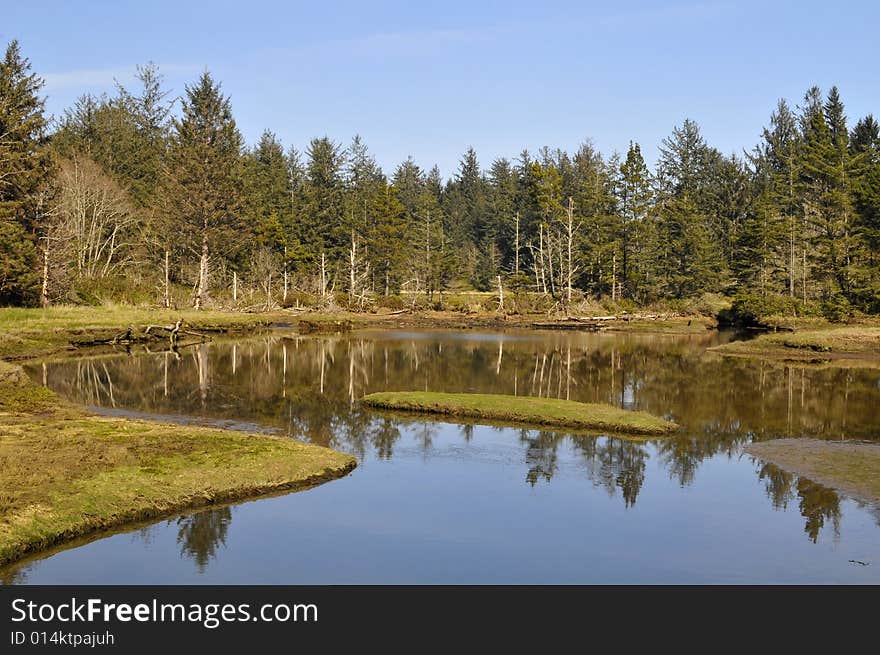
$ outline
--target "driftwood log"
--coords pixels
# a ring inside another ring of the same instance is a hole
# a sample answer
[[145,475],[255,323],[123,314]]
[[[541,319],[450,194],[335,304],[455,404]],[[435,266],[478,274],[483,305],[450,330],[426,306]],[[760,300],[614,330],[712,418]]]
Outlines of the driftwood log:
[[173,325],[148,325],[142,332],[133,325],[129,325],[124,331],[115,334],[108,329],[98,328],[91,330],[80,330],[75,333],[83,336],[75,336],[70,339],[71,346],[80,347],[88,347],[102,345],[122,345],[129,346],[133,344],[166,339],[165,335],[160,336],[159,332],[165,332],[172,348],[177,347],[182,335],[190,335],[198,337],[201,343],[210,339],[201,332],[184,329],[184,321],[179,318]]
[[172,325],[161,326],[159,325],[151,325],[147,326],[144,333],[149,334],[151,330],[164,330],[168,332],[169,340],[172,346],[176,346],[183,323],[183,319],[179,319]]

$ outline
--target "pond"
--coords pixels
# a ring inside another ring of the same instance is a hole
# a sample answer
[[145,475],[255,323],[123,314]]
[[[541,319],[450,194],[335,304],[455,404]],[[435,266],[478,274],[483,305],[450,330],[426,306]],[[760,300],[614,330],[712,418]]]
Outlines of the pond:
[[[154,522],[74,544],[1,570],[0,579],[14,583],[204,584],[482,583],[880,583],[880,510],[742,454],[742,446],[752,441],[783,437],[880,440],[880,369],[838,368],[721,358],[706,349],[732,336],[714,332],[692,335],[518,331],[499,332],[386,330],[307,338],[279,331],[244,340],[214,342],[171,352],[134,352],[32,365],[29,374],[67,398],[110,414],[146,416],[276,433],[353,453],[360,464],[348,477],[302,492],[260,499]],[[649,440],[470,424],[377,414],[357,402],[364,394],[383,390],[427,390],[516,394],[605,402],[670,418],[683,427],[674,437]]]

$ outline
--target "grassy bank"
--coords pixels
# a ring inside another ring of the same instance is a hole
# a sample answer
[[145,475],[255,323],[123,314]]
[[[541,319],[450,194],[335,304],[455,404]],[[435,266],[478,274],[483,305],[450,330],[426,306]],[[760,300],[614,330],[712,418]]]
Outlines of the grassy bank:
[[79,536],[135,520],[156,517],[217,502],[244,498],[271,492],[303,488],[343,475],[354,467],[356,461],[348,455],[286,439],[221,430],[95,416],[58,398],[53,392],[32,383],[19,367],[0,361],[0,564],[7,563],[24,555]]
[[[142,335],[148,325],[169,325],[182,318],[187,328],[197,332],[249,333],[277,324],[289,325],[303,333],[313,333],[345,331],[362,327],[412,327],[466,329],[530,328],[536,319],[553,322],[544,314],[527,314],[507,315],[489,311],[470,313],[431,310],[401,313],[383,310],[377,313],[325,312],[285,310],[257,313],[222,311],[169,310],[121,305],[109,305],[100,307],[58,306],[45,309],[27,308],[0,308],[0,360],[17,361],[75,351],[92,346],[97,341],[111,339],[133,325],[135,335]],[[622,319],[605,323],[604,329],[675,334],[702,333],[715,323],[707,318],[681,316],[650,320]]]
[[275,320],[282,320],[282,316],[271,314],[251,314],[235,312],[154,309],[141,307],[119,306],[86,307],[78,306],[59,306],[45,309],[25,308],[0,308],[0,359],[15,360],[44,356],[89,345],[97,339],[111,338],[133,325],[140,334],[148,325],[167,325],[181,319],[194,330],[211,331],[248,331],[265,327]]
[[875,503],[880,503],[880,445],[872,443],[828,441],[802,438],[773,440],[751,444],[744,449],[747,453],[781,468],[852,496]]
[[733,342],[714,347],[712,351],[731,356],[759,357],[810,361],[818,359],[838,358],[880,358],[880,326],[827,326],[795,332],[780,332],[763,334],[751,340]]
[[444,393],[431,392],[382,392],[366,395],[362,401],[372,407],[397,411],[419,412],[484,419],[506,422],[645,435],[660,435],[669,433],[678,428],[676,424],[643,412],[623,410],[610,405],[578,402],[558,399],[489,394]]

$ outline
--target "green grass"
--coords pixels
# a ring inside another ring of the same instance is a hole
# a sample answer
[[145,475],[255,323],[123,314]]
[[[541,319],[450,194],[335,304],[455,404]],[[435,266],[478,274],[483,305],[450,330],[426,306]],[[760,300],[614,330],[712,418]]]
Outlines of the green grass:
[[102,529],[214,503],[235,500],[273,492],[303,488],[343,475],[354,467],[356,461],[349,455],[285,438],[147,421],[98,417],[61,400],[54,393],[30,382],[20,368],[0,361],[0,564],[11,562],[27,554]]
[[640,411],[626,411],[610,405],[546,398],[485,394],[422,392],[381,392],[365,395],[363,402],[370,406],[387,410],[419,412],[485,419],[504,422],[564,427],[576,429],[606,431],[618,433],[649,435],[660,435],[669,433],[677,429],[676,424]]
[[844,441],[830,441],[800,438],[774,440],[750,444],[744,451],[765,461],[829,487],[875,503],[880,502],[880,444]]

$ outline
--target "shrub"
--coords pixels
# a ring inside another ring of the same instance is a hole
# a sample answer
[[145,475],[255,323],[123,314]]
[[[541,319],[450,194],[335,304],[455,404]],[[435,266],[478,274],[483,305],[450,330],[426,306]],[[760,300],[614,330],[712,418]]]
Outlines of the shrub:
[[160,293],[154,285],[136,281],[130,276],[119,276],[96,278],[84,278],[77,281],[68,297],[80,304],[95,306],[111,303],[116,304],[155,304]]
[[400,295],[389,295],[387,296],[379,296],[377,300],[377,305],[378,307],[390,309],[395,311],[405,309],[408,305]]
[[839,322],[844,321],[852,317],[853,313],[853,309],[848,300],[843,295],[837,294],[826,297],[822,300],[820,304],[822,315],[828,320],[832,322]]
[[442,302],[442,308],[447,311],[454,312],[468,313],[469,307],[469,303],[460,297],[456,296],[445,296]]
[[281,306],[285,308],[298,307],[315,307],[318,303],[318,297],[314,294],[298,290],[289,290],[286,301],[280,301]]
[[723,295],[706,292],[698,297],[689,299],[683,302],[680,307],[681,312],[687,314],[695,314],[710,317],[715,317],[722,311],[731,307],[731,301]]
[[632,313],[638,310],[638,306],[634,301],[626,299],[620,299],[612,300],[610,296],[605,296],[599,303],[600,306],[605,313],[611,315],[619,315],[625,313]]
[[774,294],[763,295],[745,292],[735,296],[729,309],[723,309],[717,313],[717,318],[720,325],[728,325],[744,327],[753,327],[762,325],[768,316],[793,316],[803,315],[801,302],[790,296]]
[[505,309],[511,313],[523,314],[546,313],[553,307],[553,300],[548,296],[531,292],[516,292],[505,296]]

